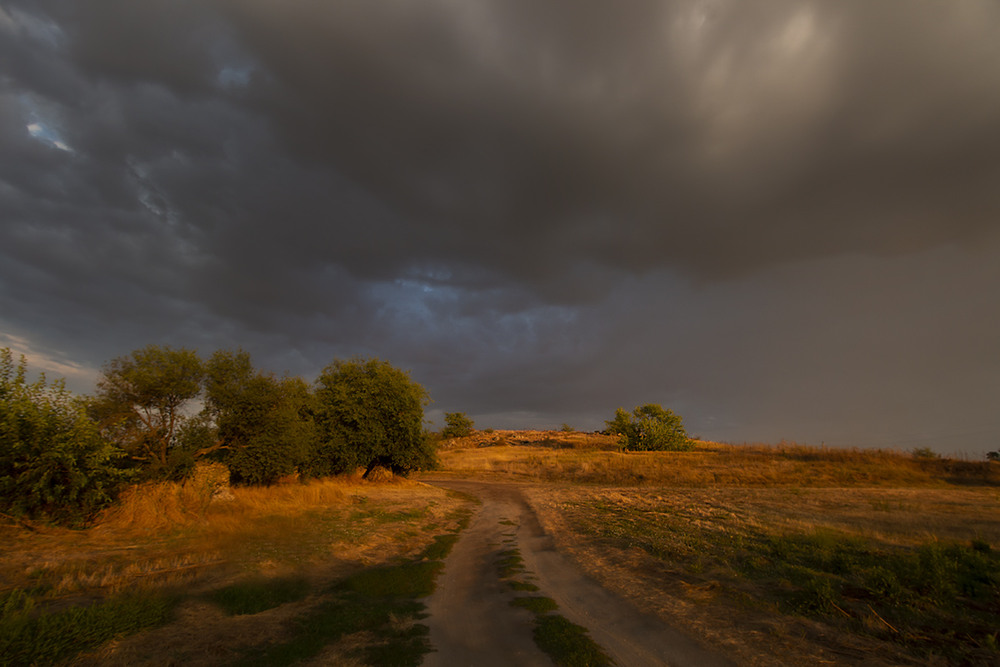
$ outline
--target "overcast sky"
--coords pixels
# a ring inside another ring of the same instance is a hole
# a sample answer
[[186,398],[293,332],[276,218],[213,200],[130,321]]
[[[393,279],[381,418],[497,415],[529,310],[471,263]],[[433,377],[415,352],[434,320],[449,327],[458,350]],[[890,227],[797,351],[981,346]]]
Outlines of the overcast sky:
[[0,0],[0,341],[81,393],[91,393],[101,364],[151,343],[212,350],[245,348],[260,368],[312,379],[335,358],[375,355],[409,371],[434,399],[427,416],[441,427],[441,412],[465,411],[482,427],[601,427],[617,408],[657,402],[681,414],[690,433],[731,442],[762,441],[965,452],[975,458],[1000,447],[1000,7],[994,0],[725,1],[368,0]]

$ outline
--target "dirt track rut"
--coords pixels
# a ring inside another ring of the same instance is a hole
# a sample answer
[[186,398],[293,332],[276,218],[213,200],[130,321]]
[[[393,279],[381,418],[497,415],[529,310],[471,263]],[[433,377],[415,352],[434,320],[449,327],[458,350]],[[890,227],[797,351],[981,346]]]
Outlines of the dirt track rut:
[[423,664],[428,667],[474,667],[552,665],[551,660],[536,647],[532,638],[533,614],[509,604],[516,594],[500,579],[497,566],[501,551],[518,549],[524,562],[527,577],[541,589],[538,593],[556,600],[560,613],[569,620],[588,629],[590,635],[620,667],[639,667],[664,665],[710,667],[734,664],[710,651],[653,616],[641,612],[582,573],[572,561],[556,550],[552,537],[546,534],[517,484],[427,477],[422,481],[476,496],[483,502],[446,561],[435,593],[427,600],[430,641],[436,651],[427,655]]

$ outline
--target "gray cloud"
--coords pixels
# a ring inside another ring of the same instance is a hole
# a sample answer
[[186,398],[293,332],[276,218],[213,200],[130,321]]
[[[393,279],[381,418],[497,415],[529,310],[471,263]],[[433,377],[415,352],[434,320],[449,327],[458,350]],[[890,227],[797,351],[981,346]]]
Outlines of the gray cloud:
[[275,370],[312,375],[335,355],[376,354],[413,369],[445,410],[465,410],[507,425],[521,420],[598,426],[617,406],[653,401],[680,406],[702,435],[742,439],[782,437],[880,445],[969,432],[980,447],[999,426],[985,397],[997,396],[999,320],[989,301],[997,286],[1000,143],[1000,74],[994,28],[1000,13],[994,2],[942,3],[654,1],[617,5],[593,2],[282,2],[212,0],[208,2],[17,0],[0,4],[0,318],[5,335],[40,357],[94,365],[152,341],[192,345],[204,350],[242,345]]

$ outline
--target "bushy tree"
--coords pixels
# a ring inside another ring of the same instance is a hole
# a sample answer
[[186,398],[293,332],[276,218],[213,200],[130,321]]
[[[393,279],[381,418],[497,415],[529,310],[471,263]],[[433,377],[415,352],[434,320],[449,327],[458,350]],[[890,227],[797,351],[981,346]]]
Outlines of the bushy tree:
[[445,420],[446,426],[440,433],[443,438],[455,438],[469,436],[473,431],[474,425],[474,421],[461,412],[453,412],[451,413],[445,413]]
[[434,453],[423,427],[423,410],[428,400],[426,390],[410,378],[408,373],[378,359],[357,359],[349,361],[337,360],[323,370],[316,383],[317,422],[320,432],[320,460],[315,463],[317,471],[346,472],[363,466],[367,477],[375,467],[381,466],[403,475],[415,470],[430,467],[434,464]]
[[117,358],[105,365],[98,386],[97,395],[91,406],[92,414],[98,419],[104,435],[123,450],[133,462],[157,475],[167,469],[172,448],[178,444],[178,434],[187,417],[185,407],[201,393],[203,370],[202,362],[195,351],[164,346],[150,345],[126,356]]
[[23,358],[16,365],[9,348],[0,350],[0,512],[21,517],[76,523],[85,521],[110,502],[123,475],[113,465],[121,453],[102,438],[96,425],[87,415],[83,401],[69,393],[61,380],[48,384],[43,374],[34,383],[27,380],[27,366]]
[[201,449],[198,453],[208,453],[216,449],[232,471],[234,481],[249,484],[270,484],[304,466],[315,448],[316,432],[312,414],[312,395],[306,383],[298,378],[277,378],[254,370],[248,352],[218,351],[206,363],[205,412],[215,427],[215,442]]
[[631,451],[670,450],[688,450],[693,448],[693,444],[688,439],[680,416],[656,404],[648,404],[634,408],[631,414],[621,407],[617,410],[614,420],[606,421],[606,433],[620,436],[619,444],[622,449]]

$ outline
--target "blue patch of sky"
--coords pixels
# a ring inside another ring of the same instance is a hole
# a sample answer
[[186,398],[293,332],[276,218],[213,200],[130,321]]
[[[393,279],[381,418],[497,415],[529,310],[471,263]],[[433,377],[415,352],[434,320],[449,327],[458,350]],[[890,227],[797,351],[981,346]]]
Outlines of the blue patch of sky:
[[71,148],[63,141],[57,131],[51,127],[43,123],[37,121],[28,124],[26,128],[30,135],[37,140],[52,147],[68,152],[73,152]]
[[219,85],[225,88],[240,88],[248,85],[254,68],[250,66],[234,66],[228,65],[221,68],[217,76],[217,81]]

